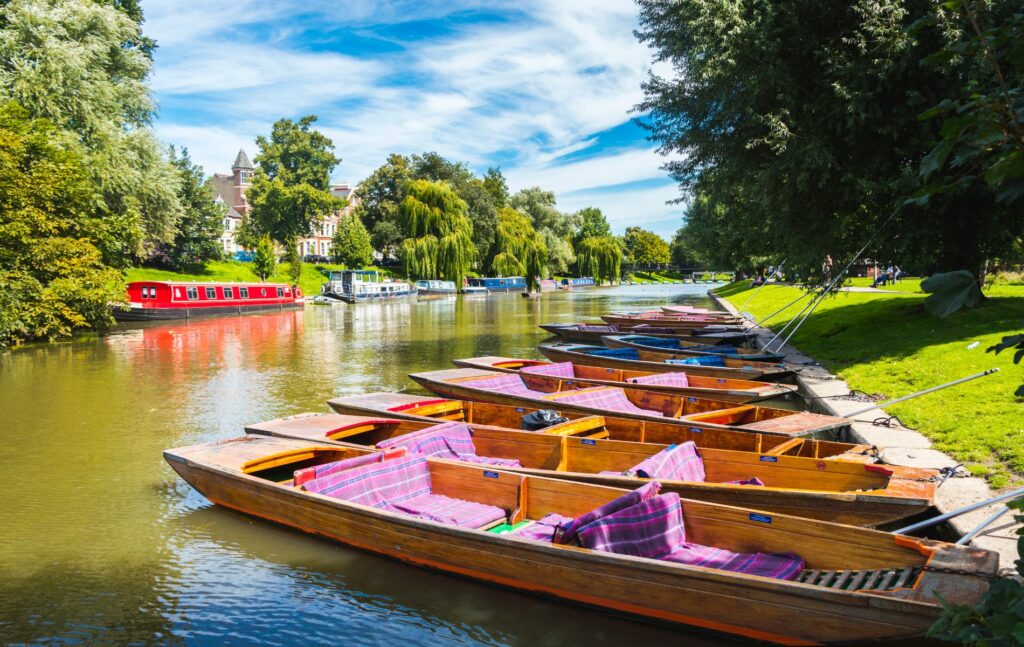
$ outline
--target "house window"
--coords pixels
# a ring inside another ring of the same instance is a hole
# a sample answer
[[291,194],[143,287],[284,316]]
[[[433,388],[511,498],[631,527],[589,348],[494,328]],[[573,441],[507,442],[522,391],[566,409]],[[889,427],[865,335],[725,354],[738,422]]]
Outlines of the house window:
[[198,300],[198,288],[194,287],[188,287],[186,290],[188,300]]
[[246,287],[240,287],[239,290],[239,297],[242,298],[247,298],[249,297],[248,288]]
[[284,295],[284,290],[281,286],[276,289],[277,297],[281,299]]
[[226,230],[230,230],[230,219],[226,218],[225,218],[223,222],[223,228]]
[[208,287],[205,289],[205,293],[206,299],[216,299],[216,288]]
[[233,293],[233,288],[229,287],[224,287],[223,290],[223,295],[225,299],[232,299],[234,298]]

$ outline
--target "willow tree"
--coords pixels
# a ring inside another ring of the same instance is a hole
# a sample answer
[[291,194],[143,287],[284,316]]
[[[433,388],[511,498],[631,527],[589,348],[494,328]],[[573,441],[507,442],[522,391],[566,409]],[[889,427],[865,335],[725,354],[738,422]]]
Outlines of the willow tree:
[[467,203],[456,194],[447,183],[415,180],[406,185],[406,195],[398,207],[399,224],[405,238],[401,244],[399,253],[406,275],[414,279],[425,279],[440,278],[454,281],[460,287],[476,257],[476,249],[472,239],[473,226],[467,215]]
[[542,238],[533,227],[529,217],[510,207],[503,207],[498,210],[495,247],[490,269],[499,276],[525,276],[528,289],[534,289],[537,285],[538,278],[546,274],[547,266],[548,250]]
[[576,249],[576,260],[581,276],[593,276],[599,283],[605,280],[612,281],[618,280],[620,274],[622,258],[622,250],[614,237],[609,235],[585,238]]

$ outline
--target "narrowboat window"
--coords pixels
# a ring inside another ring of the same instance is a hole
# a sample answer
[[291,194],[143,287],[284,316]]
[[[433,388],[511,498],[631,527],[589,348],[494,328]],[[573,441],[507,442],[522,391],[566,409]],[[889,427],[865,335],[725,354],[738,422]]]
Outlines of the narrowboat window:
[[281,286],[276,289],[277,294],[277,298],[278,296],[279,298],[284,296],[284,290]]
[[224,287],[223,290],[223,294],[225,299],[233,299],[234,297],[233,292],[233,288],[231,287]]
[[261,288],[261,295],[264,297],[268,296],[267,295],[267,291],[265,288]]
[[148,287],[143,287],[141,290],[142,299],[147,299],[148,297]]
[[194,287],[188,287],[186,290],[188,300],[198,300],[198,288]]
[[284,292],[286,296],[290,296],[291,294],[291,288],[286,288],[285,287]]
[[239,294],[240,298],[248,298],[249,296],[247,287],[240,287],[239,290]]
[[205,295],[207,299],[216,299],[216,288],[208,287],[205,290]]
[[180,288],[175,288],[174,293],[175,298],[181,298],[181,292]]

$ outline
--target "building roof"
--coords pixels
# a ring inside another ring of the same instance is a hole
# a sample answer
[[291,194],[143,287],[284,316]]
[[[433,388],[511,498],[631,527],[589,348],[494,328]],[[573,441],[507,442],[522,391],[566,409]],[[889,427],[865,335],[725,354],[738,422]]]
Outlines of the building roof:
[[253,169],[254,167],[245,153],[244,149],[240,149],[231,168],[234,169]]

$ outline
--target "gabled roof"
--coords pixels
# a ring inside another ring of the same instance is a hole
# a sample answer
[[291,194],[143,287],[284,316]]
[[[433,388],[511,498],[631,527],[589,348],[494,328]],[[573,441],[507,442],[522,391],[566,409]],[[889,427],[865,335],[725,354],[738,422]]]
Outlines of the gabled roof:
[[234,169],[253,169],[254,167],[245,153],[244,149],[240,149],[231,168]]

